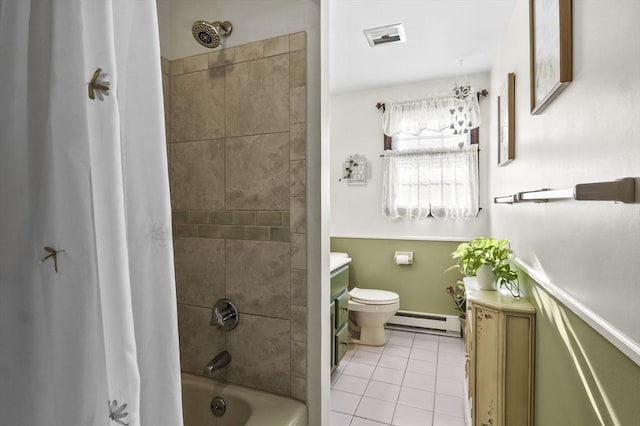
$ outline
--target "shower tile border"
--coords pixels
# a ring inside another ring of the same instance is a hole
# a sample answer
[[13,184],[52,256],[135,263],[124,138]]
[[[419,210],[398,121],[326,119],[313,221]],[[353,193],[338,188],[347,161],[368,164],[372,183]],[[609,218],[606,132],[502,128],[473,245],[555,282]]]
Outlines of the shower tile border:
[[220,239],[289,242],[291,237],[290,222],[290,211],[238,210],[172,210],[173,237],[186,237]]

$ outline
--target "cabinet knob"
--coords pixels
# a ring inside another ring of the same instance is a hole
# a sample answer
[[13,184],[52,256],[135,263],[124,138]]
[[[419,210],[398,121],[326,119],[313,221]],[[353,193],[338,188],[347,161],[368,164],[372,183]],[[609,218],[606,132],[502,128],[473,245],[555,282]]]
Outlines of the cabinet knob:
[[344,346],[347,346],[348,344],[348,342],[342,341],[340,341],[340,344]]

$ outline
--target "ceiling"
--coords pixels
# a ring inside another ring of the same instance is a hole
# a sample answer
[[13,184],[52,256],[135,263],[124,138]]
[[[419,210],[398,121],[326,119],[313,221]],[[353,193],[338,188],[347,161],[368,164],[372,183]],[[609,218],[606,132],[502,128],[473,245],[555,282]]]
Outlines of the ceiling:
[[[329,64],[330,92],[334,93],[375,88],[489,71],[513,10],[516,0],[330,0],[329,19]],[[403,23],[407,41],[370,47],[363,33],[363,29]]]

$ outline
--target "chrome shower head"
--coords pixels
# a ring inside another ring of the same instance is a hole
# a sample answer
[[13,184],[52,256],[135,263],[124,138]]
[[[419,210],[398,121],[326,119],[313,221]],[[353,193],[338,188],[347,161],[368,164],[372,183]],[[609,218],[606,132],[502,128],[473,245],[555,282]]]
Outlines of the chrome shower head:
[[195,40],[204,47],[211,48],[215,48],[219,46],[221,42],[221,37],[226,37],[230,35],[232,31],[232,24],[228,21],[221,22],[217,21],[211,23],[204,21],[196,21],[192,27],[192,33]]

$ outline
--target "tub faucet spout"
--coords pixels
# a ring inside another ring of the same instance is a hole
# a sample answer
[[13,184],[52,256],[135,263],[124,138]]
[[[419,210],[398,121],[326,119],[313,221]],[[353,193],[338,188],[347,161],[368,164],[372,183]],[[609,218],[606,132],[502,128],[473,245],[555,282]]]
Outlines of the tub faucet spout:
[[213,374],[213,372],[228,365],[231,361],[231,357],[230,353],[225,350],[215,356],[207,365],[204,369],[204,374],[209,376]]

